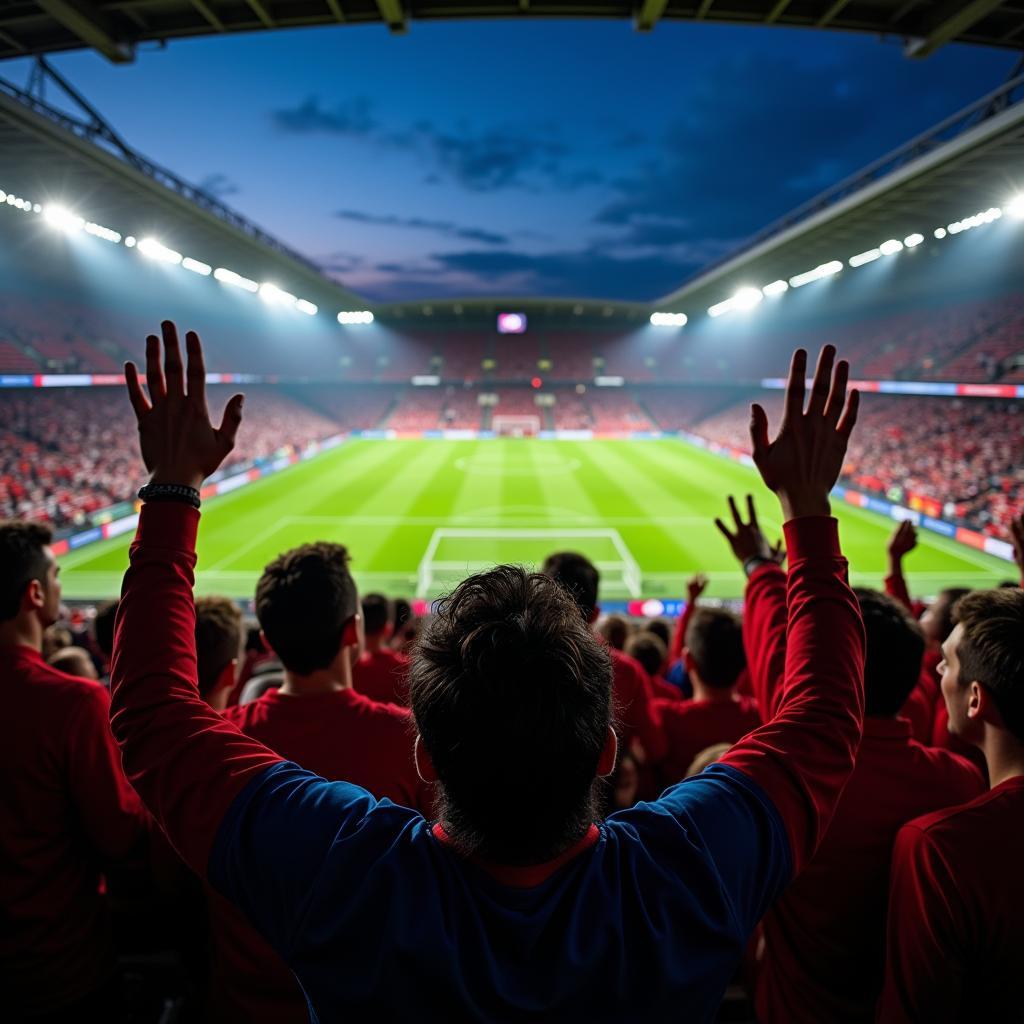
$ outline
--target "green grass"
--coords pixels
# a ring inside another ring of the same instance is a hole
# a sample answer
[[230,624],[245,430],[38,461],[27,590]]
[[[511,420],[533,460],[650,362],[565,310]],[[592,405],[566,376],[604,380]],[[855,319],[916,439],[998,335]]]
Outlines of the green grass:
[[[605,599],[629,597],[620,565],[631,558],[641,570],[643,597],[682,597],[687,576],[700,569],[710,576],[709,596],[732,598],[742,595],[743,576],[712,521],[725,512],[725,495],[757,494],[762,520],[773,537],[780,533],[778,507],[751,470],[673,439],[657,441],[383,441],[357,440],[205,504],[199,542],[197,591],[250,597],[262,567],[280,551],[319,538],[346,544],[353,557],[352,568],[361,588],[411,596],[424,587],[418,571],[430,547],[436,568],[423,596],[433,596],[474,568],[507,560],[535,564],[551,551],[571,547],[606,565]],[[1009,564],[922,530],[920,547],[907,560],[908,573],[914,594],[931,595],[946,585],[989,586],[1013,575]],[[61,561],[65,594],[73,599],[115,596],[126,564],[130,535],[68,553]],[[894,523],[877,514],[835,502],[844,550],[850,559],[853,582],[878,586],[885,572],[885,543]],[[434,535],[436,530],[474,530],[473,536]],[[520,531],[520,536],[498,535],[502,531]]]

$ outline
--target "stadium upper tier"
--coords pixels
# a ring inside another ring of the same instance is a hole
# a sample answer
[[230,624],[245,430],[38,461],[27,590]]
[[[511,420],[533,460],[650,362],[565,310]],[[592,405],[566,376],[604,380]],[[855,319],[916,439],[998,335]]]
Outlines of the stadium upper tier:
[[0,15],[0,58],[91,47],[115,62],[131,61],[140,42],[236,32],[264,31],[307,26],[382,23],[395,32],[405,31],[410,21],[445,18],[608,17],[631,20],[639,31],[651,30],[659,20],[707,21],[856,31],[904,39],[909,57],[925,57],[950,41],[1014,48],[1024,45],[1024,15],[1017,6],[988,0],[951,4],[942,0],[841,0],[746,0],[742,3],[707,0],[691,3],[675,3],[670,0],[644,0],[640,3],[551,0],[470,0],[459,5],[428,0],[330,0],[320,5],[291,0],[278,0],[273,5],[257,0],[225,0],[211,5],[179,0],[128,0],[96,6],[37,0],[12,0]]

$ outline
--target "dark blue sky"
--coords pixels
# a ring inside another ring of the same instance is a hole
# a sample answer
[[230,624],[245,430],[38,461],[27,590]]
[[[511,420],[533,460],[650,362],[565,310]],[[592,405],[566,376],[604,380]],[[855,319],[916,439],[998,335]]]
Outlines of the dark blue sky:
[[[518,293],[648,300],[672,290],[690,273],[797,204],[1002,82],[1016,58],[1012,54],[955,46],[921,63],[906,60],[896,43],[822,32],[663,23],[651,34],[636,34],[626,22],[539,21],[413,23],[407,36],[392,36],[381,26],[330,28],[178,42],[142,52],[134,66],[114,67],[91,53],[57,56],[53,61],[138,149],[190,179],[205,183],[246,215],[327,267],[348,286],[375,299]],[[25,66],[14,62],[0,72],[21,81]]]

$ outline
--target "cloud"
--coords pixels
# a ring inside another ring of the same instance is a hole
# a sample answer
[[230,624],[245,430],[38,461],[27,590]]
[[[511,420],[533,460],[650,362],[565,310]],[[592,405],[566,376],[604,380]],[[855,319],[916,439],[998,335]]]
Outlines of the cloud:
[[329,109],[324,109],[318,97],[309,97],[296,107],[271,111],[271,120],[279,131],[294,134],[311,134],[320,133],[363,138],[370,137],[379,130],[379,124],[372,111],[372,102],[367,96],[356,96],[342,102]]
[[490,245],[505,245],[510,241],[509,236],[488,230],[461,226],[451,221],[392,215],[377,215],[355,210],[340,210],[335,213],[336,218],[356,223],[436,233],[443,236]]
[[241,191],[240,187],[225,174],[218,172],[206,176],[198,183],[200,189],[220,199],[237,194]]

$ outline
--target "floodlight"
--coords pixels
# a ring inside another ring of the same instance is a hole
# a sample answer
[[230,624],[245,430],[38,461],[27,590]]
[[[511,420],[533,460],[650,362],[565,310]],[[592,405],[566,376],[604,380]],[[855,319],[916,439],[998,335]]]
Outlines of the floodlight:
[[810,271],[805,272],[789,279],[789,283],[791,287],[797,288],[840,272],[843,268],[843,264],[839,261],[830,261],[830,262],[822,264]]
[[283,290],[273,283],[265,283],[259,286],[259,294],[265,301],[294,306],[297,301],[295,296]]
[[[46,221],[55,228],[68,232],[80,230],[84,227],[84,220],[76,214],[59,204],[47,204],[44,214]],[[31,208],[30,204],[26,204],[25,201],[19,200],[20,208]]]
[[765,296],[774,296],[782,294],[789,289],[789,285],[787,281],[779,279],[763,286],[762,291]]
[[239,274],[227,268],[217,268],[214,272],[214,277],[222,283],[232,285],[243,289],[252,293],[258,292],[260,287],[258,283]]
[[1009,200],[1005,208],[1005,212],[1016,219],[1024,219],[1024,193],[1019,193]]
[[202,276],[209,276],[212,272],[212,267],[208,264],[202,262],[191,257],[184,257],[182,261],[182,267],[185,269]]
[[296,309],[307,315],[313,316],[317,314],[318,308],[315,304],[304,299],[298,299],[296,303]]
[[881,257],[882,253],[880,248],[875,248],[858,254],[850,258],[848,261],[849,266],[855,268],[876,260]]
[[337,314],[337,319],[340,324],[346,325],[369,324],[373,322],[374,317],[371,311],[342,311]]
[[907,236],[903,241],[903,245],[908,248],[912,248],[916,247],[924,242],[924,236],[919,233],[914,233]]
[[684,327],[688,320],[686,314],[680,313],[654,312],[650,317],[650,325],[658,327]]
[[165,246],[157,240],[152,238],[145,238],[138,242],[137,247],[140,253],[151,259],[176,265],[181,263],[183,258],[181,254]]
[[933,233],[935,238],[940,240],[946,237],[948,232],[946,228],[940,227],[935,229]]
[[881,244],[879,247],[880,254],[887,256],[895,254],[899,252],[904,248],[903,243],[895,239],[889,239]]
[[763,299],[763,295],[760,289],[748,286],[738,290],[733,297],[733,302],[734,308],[747,311],[752,309],[758,305]]
[[124,239],[124,243],[126,247],[131,248],[137,244],[134,236],[129,235]]
[[120,243],[121,239],[121,235],[117,232],[111,229],[95,223],[90,222],[85,224],[85,231],[94,236],[114,244]]

